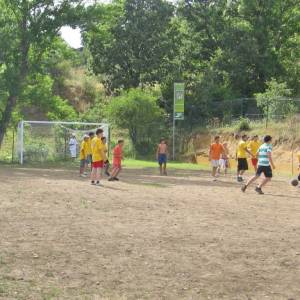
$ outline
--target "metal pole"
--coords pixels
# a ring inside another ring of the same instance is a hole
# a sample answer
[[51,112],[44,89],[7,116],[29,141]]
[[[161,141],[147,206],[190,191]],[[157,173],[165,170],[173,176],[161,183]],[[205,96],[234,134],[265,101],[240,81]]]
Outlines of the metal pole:
[[20,126],[20,138],[21,136],[20,144],[20,164],[23,165],[24,159],[24,152],[23,154],[24,150],[24,123],[25,122],[21,121]]
[[[175,124],[176,126],[175,121],[175,112],[173,114],[173,147],[172,151],[173,149],[173,153],[172,157],[174,161],[175,159]],[[173,110],[175,111],[175,109]]]
[[13,129],[13,134],[12,147],[11,162],[12,164],[14,160],[14,156],[15,142],[15,129]]

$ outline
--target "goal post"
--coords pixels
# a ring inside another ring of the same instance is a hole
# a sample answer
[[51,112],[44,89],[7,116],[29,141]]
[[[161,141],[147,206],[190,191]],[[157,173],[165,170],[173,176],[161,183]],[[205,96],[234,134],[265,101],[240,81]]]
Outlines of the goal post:
[[110,139],[109,125],[106,123],[72,122],[58,121],[29,121],[21,120],[18,125],[16,153],[20,164],[24,164],[24,162],[35,162],[58,161],[66,160],[70,157],[69,146],[69,141],[72,135],[76,136],[77,144],[77,156],[79,156],[79,148],[84,135],[90,132],[95,132],[97,128],[102,128],[109,145]]

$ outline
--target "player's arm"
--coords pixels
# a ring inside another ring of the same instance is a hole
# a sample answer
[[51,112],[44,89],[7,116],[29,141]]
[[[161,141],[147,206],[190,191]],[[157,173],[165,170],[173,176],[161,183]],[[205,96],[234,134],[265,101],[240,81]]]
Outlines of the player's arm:
[[209,151],[209,158],[208,156],[209,160],[210,161],[211,161],[212,147],[213,146],[210,146]]
[[267,155],[271,165],[272,169],[275,169],[276,168],[272,158],[272,156],[271,152],[268,152]]
[[250,156],[254,158],[254,156],[251,152],[247,147],[246,145],[245,151],[250,155]]
[[160,149],[159,145],[158,145],[156,153],[156,159],[158,159],[159,155]]

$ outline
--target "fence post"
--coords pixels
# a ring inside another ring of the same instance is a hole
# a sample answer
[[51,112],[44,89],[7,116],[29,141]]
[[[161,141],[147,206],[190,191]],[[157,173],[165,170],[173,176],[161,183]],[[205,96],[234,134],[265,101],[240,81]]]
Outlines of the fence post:
[[12,149],[11,158],[11,162],[12,164],[14,160],[14,156],[15,142],[15,130],[13,127],[13,131],[12,144]]

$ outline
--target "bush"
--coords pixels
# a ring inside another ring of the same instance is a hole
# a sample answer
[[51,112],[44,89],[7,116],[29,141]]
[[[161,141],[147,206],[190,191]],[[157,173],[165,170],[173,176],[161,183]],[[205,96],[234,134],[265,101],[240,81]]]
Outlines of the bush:
[[236,129],[239,131],[249,131],[251,128],[250,124],[250,120],[246,118],[240,118],[238,122],[237,121]]
[[153,153],[153,150],[158,141],[161,136],[162,132],[165,132],[164,123],[164,117],[163,112],[157,104],[157,97],[150,91],[139,89],[133,89],[128,91],[124,91],[120,96],[113,99],[108,106],[108,116],[110,121],[115,124],[117,128],[128,131],[134,150],[138,154],[144,156],[150,153]]

